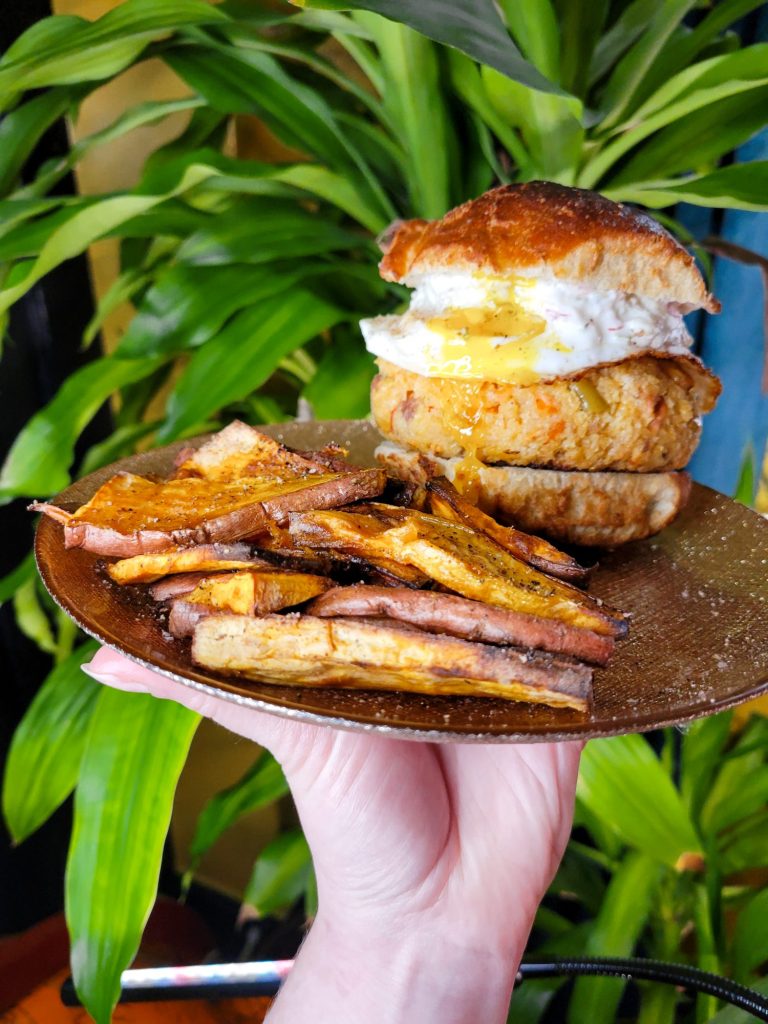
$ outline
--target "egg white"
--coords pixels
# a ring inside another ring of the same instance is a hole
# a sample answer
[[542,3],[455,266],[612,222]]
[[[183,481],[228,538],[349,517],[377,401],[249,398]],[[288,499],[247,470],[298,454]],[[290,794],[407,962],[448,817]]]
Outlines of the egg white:
[[[456,271],[430,272],[417,281],[407,313],[361,320],[361,328],[368,351],[400,367],[425,376],[529,381],[532,376],[543,379],[571,375],[602,364],[616,362],[645,351],[674,355],[686,353],[692,343],[679,305],[619,291],[595,292],[573,282],[552,278],[501,277]],[[519,339],[501,336],[489,339],[504,355],[511,355],[515,346],[521,353],[520,370],[515,370],[515,359],[499,359],[499,377],[489,372],[487,357],[481,370],[473,362],[472,341],[464,342],[460,330],[450,337],[451,346],[446,346],[446,332],[433,329],[429,322],[450,312],[473,308],[490,309],[502,308],[511,303],[545,320],[545,328],[533,340],[521,345]],[[450,348],[452,358],[446,358],[446,347]]]

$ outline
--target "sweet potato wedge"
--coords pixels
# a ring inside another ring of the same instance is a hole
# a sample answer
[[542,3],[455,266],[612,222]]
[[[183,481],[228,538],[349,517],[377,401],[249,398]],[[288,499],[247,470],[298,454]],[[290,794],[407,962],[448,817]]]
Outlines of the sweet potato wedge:
[[527,701],[587,710],[591,694],[591,671],[587,666],[568,663],[547,655],[528,655],[445,636],[437,636],[397,623],[350,619],[330,619],[290,614],[252,618],[248,616],[212,615],[196,624],[192,647],[193,661],[207,668],[266,682],[310,686],[338,686],[435,694],[459,694]]
[[443,586],[468,598],[516,611],[558,620],[608,636],[622,636],[628,631],[623,617],[567,583],[547,576],[518,559],[486,536],[460,524],[412,510],[373,504],[356,513],[345,511],[321,511],[289,515],[290,534],[309,546],[335,548],[365,557],[382,557],[412,565]]
[[300,573],[258,569],[253,571],[236,572],[202,580],[196,588],[182,599],[174,601],[169,616],[169,631],[176,636],[191,635],[198,620],[207,615],[225,612],[249,616],[266,614],[303,603],[326,591],[333,583],[324,577]]
[[342,462],[335,450],[335,465],[330,466],[324,452],[318,453],[318,459],[313,458],[313,453],[300,453],[294,452],[267,435],[237,420],[214,435],[198,449],[184,449],[177,458],[175,478],[196,477],[210,480],[229,481],[251,476],[257,476],[279,481],[332,472],[348,472],[350,467]]
[[201,572],[207,573],[249,568],[258,565],[269,566],[268,562],[254,555],[251,545],[238,543],[234,544],[207,544],[150,554],[141,554],[120,560],[107,566],[107,572],[111,579],[120,584],[152,583],[168,575]]
[[256,477],[219,481],[193,477],[157,482],[127,473],[118,474],[105,483],[88,502],[71,515],[47,503],[34,503],[29,509],[46,513],[63,522],[65,547],[80,547],[100,554],[122,556],[163,551],[176,546],[240,540],[266,529],[271,520],[280,522],[293,510],[330,508],[379,494],[385,483],[384,471],[363,469],[345,474],[318,474],[277,482]]
[[307,613],[319,617],[370,617],[395,619],[438,634],[448,634],[468,640],[503,646],[509,645],[545,650],[603,665],[608,662],[614,647],[614,638],[552,620],[516,612],[449,594],[399,588],[357,585],[335,588],[314,599],[307,608]]
[[513,555],[545,573],[570,582],[585,582],[591,572],[582,566],[573,558],[545,540],[511,527],[505,527],[460,495],[454,485],[443,476],[429,480],[426,485],[432,513],[446,519],[463,524],[483,533]]

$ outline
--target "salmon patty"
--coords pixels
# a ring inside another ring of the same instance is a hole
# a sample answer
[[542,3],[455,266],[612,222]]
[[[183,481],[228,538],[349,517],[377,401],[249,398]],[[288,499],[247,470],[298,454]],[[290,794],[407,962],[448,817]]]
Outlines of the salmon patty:
[[579,376],[526,385],[420,376],[379,359],[379,373],[371,385],[372,412],[379,430],[387,438],[431,455],[449,458],[470,454],[487,464],[501,463],[569,470],[607,470],[649,472],[684,468],[694,451],[701,433],[701,416],[713,409],[720,390],[719,380],[694,357],[681,356],[669,358],[646,355],[589,370]]

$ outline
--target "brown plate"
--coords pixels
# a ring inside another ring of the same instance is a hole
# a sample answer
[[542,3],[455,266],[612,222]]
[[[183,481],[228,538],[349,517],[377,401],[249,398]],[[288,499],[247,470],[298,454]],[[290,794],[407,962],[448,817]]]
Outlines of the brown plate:
[[[188,685],[231,701],[281,715],[342,728],[384,732],[392,736],[447,741],[524,742],[636,732],[686,722],[738,704],[768,690],[768,520],[704,486],[694,485],[690,502],[675,524],[658,536],[604,554],[589,590],[609,603],[632,613],[630,637],[619,644],[610,667],[595,670],[593,710],[589,714],[487,698],[420,696],[413,694],[271,685],[241,680],[197,668],[191,661],[188,641],[175,640],[165,632],[155,603],[136,588],[119,588],[99,572],[99,557],[79,549],[64,550],[61,526],[44,516],[36,534],[36,555],[42,579],[54,599],[87,633],[131,659]],[[349,448],[352,461],[373,465],[373,449],[381,438],[366,421],[290,423],[263,429],[293,447],[310,450],[335,440]],[[98,487],[118,470],[167,475],[181,443],[128,458],[83,479],[52,500],[71,510],[86,502]],[[204,438],[182,444],[200,445]]]

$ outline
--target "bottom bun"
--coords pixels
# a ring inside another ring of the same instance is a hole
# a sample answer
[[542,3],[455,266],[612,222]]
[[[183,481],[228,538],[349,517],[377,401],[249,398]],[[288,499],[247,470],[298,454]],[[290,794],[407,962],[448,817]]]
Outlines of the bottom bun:
[[[578,545],[609,547],[645,538],[662,530],[678,515],[688,499],[691,483],[687,473],[678,471],[649,473],[565,471],[509,466],[484,466],[477,471],[478,504],[486,512],[527,532],[548,535],[555,539]],[[397,477],[416,483],[425,483],[432,476],[443,475],[452,481],[463,460],[426,455],[386,441],[376,449],[376,459]]]

